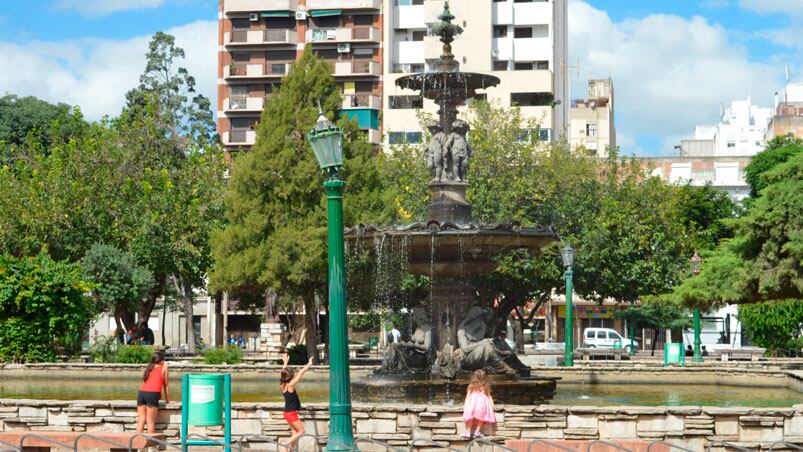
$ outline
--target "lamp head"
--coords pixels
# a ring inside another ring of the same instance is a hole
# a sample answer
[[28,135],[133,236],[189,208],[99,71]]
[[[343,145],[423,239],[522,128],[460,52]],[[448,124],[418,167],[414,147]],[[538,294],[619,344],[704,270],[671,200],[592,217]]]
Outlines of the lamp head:
[[697,276],[700,272],[701,268],[702,258],[698,255],[696,251],[690,260],[690,262],[692,273]]
[[318,101],[319,113],[319,117],[314,128],[307,134],[307,138],[312,148],[321,169],[331,175],[336,174],[339,169],[343,166],[343,134],[342,130],[329,121],[324,114]]
[[574,249],[567,243],[561,253],[562,260],[565,267],[569,270],[572,268],[575,255]]

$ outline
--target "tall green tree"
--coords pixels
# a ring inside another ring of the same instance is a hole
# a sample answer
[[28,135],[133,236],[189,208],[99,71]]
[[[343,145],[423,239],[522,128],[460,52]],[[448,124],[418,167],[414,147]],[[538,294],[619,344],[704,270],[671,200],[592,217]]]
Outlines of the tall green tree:
[[58,353],[71,353],[79,349],[83,333],[96,313],[92,299],[87,296],[93,285],[85,280],[78,264],[61,261],[53,261],[46,253],[33,257],[16,258],[8,256],[0,256],[0,361],[19,362],[53,361]]
[[755,198],[768,184],[765,174],[775,167],[787,161],[794,156],[803,152],[803,140],[790,135],[773,138],[767,145],[764,150],[751,159],[751,161],[745,169],[745,179],[751,187],[751,196]]
[[47,149],[54,141],[63,141],[69,138],[76,130],[84,125],[78,109],[62,103],[52,104],[32,96],[21,97],[11,94],[0,97],[0,149],[6,145],[21,145],[29,138],[39,142]]
[[88,280],[94,284],[91,294],[96,303],[96,312],[112,312],[118,329],[124,329],[124,322],[131,322],[137,307],[153,284],[152,274],[145,268],[137,263],[133,255],[129,253],[112,246],[96,243],[90,249],[83,258],[81,262],[81,268]]
[[743,305],[739,307],[738,317],[744,329],[754,344],[767,349],[775,356],[803,356],[803,300],[786,300],[784,301],[774,301]]
[[[671,299],[664,297],[649,297],[638,307],[631,307],[625,310],[617,311],[617,317],[627,320],[628,324],[632,324],[637,328],[650,328],[653,332],[653,337],[657,339],[652,341],[651,355],[654,355],[660,330],[681,331],[691,327],[691,321],[689,312],[680,305]],[[671,337],[667,337],[667,341],[671,341]],[[628,346],[628,344],[623,344],[623,346]]]
[[[331,120],[336,120],[341,102],[330,64],[317,58],[309,47],[284,78],[279,89],[267,101],[257,133],[257,142],[249,152],[235,159],[224,200],[226,227],[214,235],[213,245],[215,267],[211,277],[214,287],[232,292],[263,293],[272,288],[279,296],[303,300],[306,314],[306,346],[310,356],[316,356],[317,312],[327,294],[325,197],[322,189],[323,177],[305,135],[314,125],[318,117],[317,100]],[[382,155],[367,142],[354,123],[342,120],[337,123],[345,129],[344,150],[346,162],[341,174],[347,184],[344,205],[345,224],[371,223],[387,224],[395,217],[394,204],[381,176]]]

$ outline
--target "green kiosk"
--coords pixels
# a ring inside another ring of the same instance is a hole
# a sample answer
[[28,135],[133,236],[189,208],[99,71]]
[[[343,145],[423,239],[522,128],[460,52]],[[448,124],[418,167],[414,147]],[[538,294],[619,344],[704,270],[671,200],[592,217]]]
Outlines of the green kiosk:
[[184,374],[182,380],[182,417],[181,436],[182,450],[186,452],[189,446],[222,446],[221,442],[208,439],[188,439],[188,426],[215,426],[224,425],[224,452],[230,452],[231,436],[231,374]]

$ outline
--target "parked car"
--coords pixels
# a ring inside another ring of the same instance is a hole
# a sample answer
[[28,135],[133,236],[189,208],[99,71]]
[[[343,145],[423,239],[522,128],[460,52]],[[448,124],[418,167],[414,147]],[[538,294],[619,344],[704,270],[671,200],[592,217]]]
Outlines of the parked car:
[[[592,348],[613,348],[616,341],[619,341],[621,347],[629,353],[631,344],[630,339],[622,337],[617,331],[609,328],[586,328],[583,333],[583,343],[585,347]],[[639,349],[639,345],[638,341],[633,341],[637,351]]]

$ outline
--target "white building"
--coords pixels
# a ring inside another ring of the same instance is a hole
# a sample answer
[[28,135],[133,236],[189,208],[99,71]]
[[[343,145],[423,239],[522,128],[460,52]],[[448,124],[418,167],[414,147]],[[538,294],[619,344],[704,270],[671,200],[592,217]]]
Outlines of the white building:
[[719,157],[730,156],[742,157],[755,155],[763,150],[766,144],[766,135],[768,123],[772,115],[772,109],[753,105],[749,96],[747,100],[733,101],[729,107],[722,109],[720,123],[716,125],[700,125],[696,126],[693,138],[681,141],[681,155],[698,157],[709,156]]
[[[516,0],[469,0],[450,3],[450,10],[456,18],[453,22],[465,30],[453,43],[453,51],[462,71],[492,74],[502,80],[497,87],[487,89],[485,93],[489,102],[505,107],[519,106],[525,118],[535,118],[541,126],[540,140],[549,140],[559,136],[568,126],[568,94],[564,66],[567,56],[567,0],[520,1]],[[384,28],[383,125],[385,140],[391,144],[422,141],[422,132],[415,112],[420,109],[435,116],[438,106],[414,92],[396,87],[395,82],[401,75],[433,70],[433,64],[441,54],[442,45],[437,37],[427,31],[437,22],[444,5],[444,0],[384,0],[385,24]]]
[[616,146],[616,137],[614,111],[614,92],[612,79],[588,80],[588,98],[575,100],[571,107],[570,118],[569,139],[572,149],[583,147],[595,155],[602,157],[608,156],[606,150],[608,146]]

